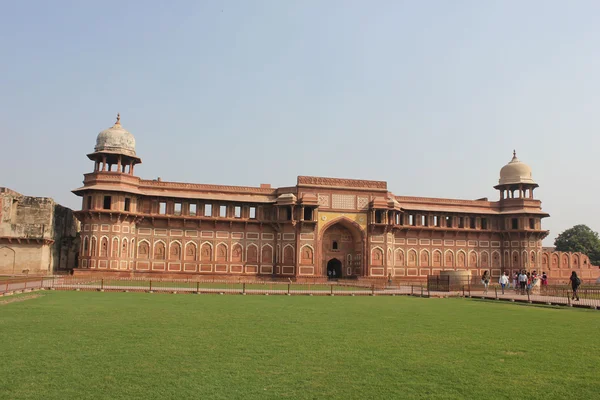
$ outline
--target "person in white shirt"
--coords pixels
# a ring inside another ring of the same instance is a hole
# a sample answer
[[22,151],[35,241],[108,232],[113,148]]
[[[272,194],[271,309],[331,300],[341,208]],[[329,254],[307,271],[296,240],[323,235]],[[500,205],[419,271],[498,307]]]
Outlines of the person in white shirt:
[[499,283],[501,286],[502,294],[504,294],[505,289],[509,282],[509,279],[508,274],[506,271],[505,273],[501,275],[499,279]]
[[526,292],[526,290],[528,278],[524,269],[519,275],[518,279],[519,281],[521,292],[521,293],[523,296]]

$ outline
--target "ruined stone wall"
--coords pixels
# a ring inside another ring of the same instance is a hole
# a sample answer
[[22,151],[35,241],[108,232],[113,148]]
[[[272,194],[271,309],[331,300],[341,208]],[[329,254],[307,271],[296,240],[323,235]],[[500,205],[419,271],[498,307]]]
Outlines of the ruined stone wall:
[[78,254],[80,245],[79,238],[79,228],[80,226],[71,209],[62,206],[58,204],[54,204],[53,222],[52,237],[54,242],[52,254],[53,260],[54,270],[67,270],[72,269],[77,266],[79,256]]
[[51,198],[26,196],[6,188],[0,188],[0,274],[49,274],[58,269],[64,269],[73,268],[76,264],[78,244],[78,224],[73,215],[72,211],[55,203]]

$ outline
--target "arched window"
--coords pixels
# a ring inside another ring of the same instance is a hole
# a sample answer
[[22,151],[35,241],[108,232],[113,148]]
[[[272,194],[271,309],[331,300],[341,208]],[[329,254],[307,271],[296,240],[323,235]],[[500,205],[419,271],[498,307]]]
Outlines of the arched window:
[[338,243],[337,241],[333,241],[332,244],[332,250],[338,250]]

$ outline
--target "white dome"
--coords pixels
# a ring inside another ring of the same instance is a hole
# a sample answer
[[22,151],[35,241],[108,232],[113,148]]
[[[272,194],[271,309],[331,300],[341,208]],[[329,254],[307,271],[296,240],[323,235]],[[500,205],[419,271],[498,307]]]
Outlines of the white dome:
[[530,167],[526,164],[520,161],[516,156],[516,152],[514,150],[512,160],[501,169],[500,174],[499,185],[516,184],[524,183],[528,184],[536,184],[532,178],[532,172]]
[[135,139],[133,135],[122,127],[120,123],[120,116],[118,113],[116,123],[110,128],[103,131],[98,134],[95,149],[96,152],[106,152],[122,154],[132,156],[136,156],[135,149]]

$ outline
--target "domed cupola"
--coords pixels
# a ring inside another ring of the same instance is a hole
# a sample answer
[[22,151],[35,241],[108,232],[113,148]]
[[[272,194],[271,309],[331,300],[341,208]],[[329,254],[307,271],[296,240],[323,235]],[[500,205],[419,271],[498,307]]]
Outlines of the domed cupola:
[[499,184],[493,187],[501,191],[501,199],[522,198],[533,198],[533,189],[539,186],[533,179],[531,168],[526,164],[522,162],[517,158],[515,149],[513,151],[513,156],[510,162],[501,168],[500,173]]
[[120,121],[120,114],[117,114],[117,119],[115,124],[111,127],[99,133],[97,137],[95,149],[96,152],[105,152],[135,156],[135,139],[133,135],[122,127]]
[[135,139],[133,135],[121,126],[120,119],[120,114],[117,114],[117,120],[113,126],[99,133],[97,137],[94,153],[88,154],[88,158],[96,162],[94,172],[115,172],[133,174],[134,165],[141,163],[141,159],[136,155],[135,146]]
[[532,172],[530,167],[526,164],[522,162],[518,159],[516,155],[516,151],[513,151],[513,157],[511,161],[503,167],[500,171],[499,185],[526,183],[529,184],[535,184],[532,178]]

